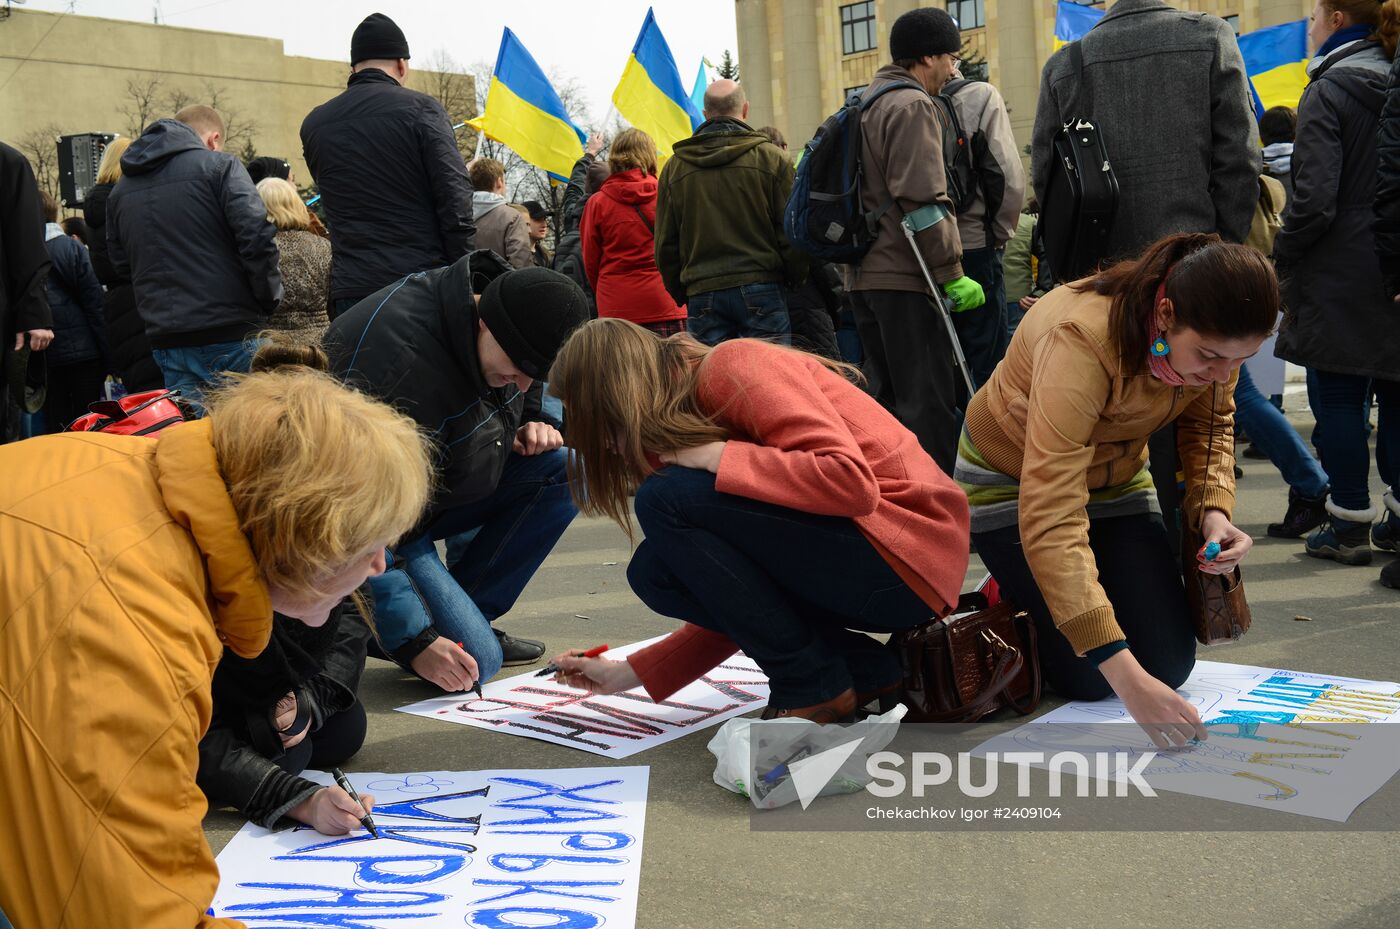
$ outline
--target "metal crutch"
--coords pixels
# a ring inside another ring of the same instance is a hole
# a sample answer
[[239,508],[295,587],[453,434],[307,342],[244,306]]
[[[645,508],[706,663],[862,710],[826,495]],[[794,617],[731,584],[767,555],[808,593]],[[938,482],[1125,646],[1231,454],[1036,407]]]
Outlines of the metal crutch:
[[976,391],[975,385],[942,290],[935,282],[915,240],[915,231],[911,218],[907,215],[901,219],[900,224],[933,297],[934,302],[943,320],[952,344],[956,365],[964,380],[967,388],[969,401]]

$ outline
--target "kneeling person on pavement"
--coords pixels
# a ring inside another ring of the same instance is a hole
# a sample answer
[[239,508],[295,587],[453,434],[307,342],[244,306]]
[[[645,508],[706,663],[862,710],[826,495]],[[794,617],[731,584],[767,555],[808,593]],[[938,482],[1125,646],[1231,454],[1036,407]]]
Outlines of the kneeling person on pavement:
[[[422,522],[391,552],[390,569],[371,581],[378,644],[392,660],[448,691],[461,691],[494,676],[503,664],[529,663],[543,654],[544,644],[505,635],[490,624],[508,611],[577,513],[569,494],[560,424],[542,410],[540,382],[569,331],[588,319],[587,298],[572,280],[547,269],[531,268],[502,272],[475,298],[473,267],[494,259],[478,251],[443,269],[415,273],[369,297],[333,321],[324,341],[334,370],[347,380],[401,409],[433,436],[439,449],[440,486]],[[443,565],[434,543],[447,541],[448,565]]]

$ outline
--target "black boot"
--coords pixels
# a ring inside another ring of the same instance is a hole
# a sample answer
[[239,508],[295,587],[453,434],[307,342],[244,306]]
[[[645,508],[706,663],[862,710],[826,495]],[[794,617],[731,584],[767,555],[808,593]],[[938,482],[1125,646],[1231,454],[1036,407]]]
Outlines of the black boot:
[[546,647],[544,643],[539,641],[514,637],[493,626],[493,631],[498,639],[503,655],[502,666],[514,666],[534,663],[544,654]]
[[1268,525],[1267,533],[1270,537],[1281,538],[1300,538],[1320,525],[1327,516],[1325,508],[1326,492],[1318,499],[1310,499],[1302,496],[1298,491],[1290,488],[1288,508],[1282,522]]

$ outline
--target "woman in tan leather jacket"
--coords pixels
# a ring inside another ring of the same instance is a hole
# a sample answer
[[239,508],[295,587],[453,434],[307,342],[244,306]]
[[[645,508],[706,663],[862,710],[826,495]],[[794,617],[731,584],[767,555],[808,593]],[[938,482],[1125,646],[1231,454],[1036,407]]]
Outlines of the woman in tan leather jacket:
[[1220,549],[1212,561],[1199,556],[1204,571],[1222,574],[1236,567],[1253,542],[1230,521],[1233,504],[1233,388],[1239,367],[1267,339],[1279,312],[1278,282],[1268,261],[1252,249],[1203,234],[1178,234],[1159,240],[1139,256],[1047,294],[1020,325],[1004,360],[970,402],[954,476],[970,497],[972,537],[982,558],[1009,597],[1034,616],[1045,679],[1066,698],[1095,701],[1115,692],[1159,746],[1205,735],[1193,706],[1175,692],[1194,666],[1194,634],[1172,540],[1164,528],[1147,463],[1147,440],[1154,432],[1175,419],[1186,486],[1185,519]]

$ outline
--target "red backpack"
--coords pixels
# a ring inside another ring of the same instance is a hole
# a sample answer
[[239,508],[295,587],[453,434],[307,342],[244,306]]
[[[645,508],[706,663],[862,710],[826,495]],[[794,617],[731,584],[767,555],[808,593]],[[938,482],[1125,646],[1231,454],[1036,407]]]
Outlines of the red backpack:
[[100,400],[89,405],[90,412],[74,421],[67,427],[67,431],[96,431],[120,435],[153,436],[168,428],[197,417],[193,411],[177,392],[159,389],[125,396],[115,400]]

